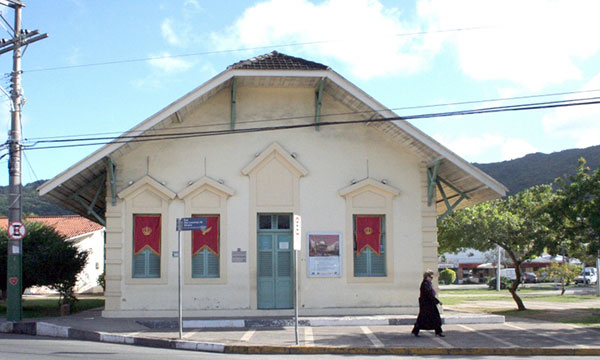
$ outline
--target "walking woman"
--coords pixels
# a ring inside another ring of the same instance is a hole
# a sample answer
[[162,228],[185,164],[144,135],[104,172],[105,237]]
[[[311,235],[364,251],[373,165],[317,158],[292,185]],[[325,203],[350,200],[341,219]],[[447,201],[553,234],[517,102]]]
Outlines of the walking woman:
[[412,333],[415,337],[419,337],[419,330],[435,330],[435,335],[441,337],[445,336],[443,333],[441,326],[442,323],[439,311],[436,304],[443,304],[437,299],[435,290],[433,288],[432,281],[434,274],[434,272],[430,270],[426,270],[423,275],[423,280],[420,287],[419,308],[419,313],[415,324],[413,328]]

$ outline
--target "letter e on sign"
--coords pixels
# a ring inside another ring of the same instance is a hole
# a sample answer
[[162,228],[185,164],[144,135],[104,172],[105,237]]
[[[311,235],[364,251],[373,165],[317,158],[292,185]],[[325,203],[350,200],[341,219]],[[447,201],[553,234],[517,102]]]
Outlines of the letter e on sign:
[[294,213],[293,218],[293,228],[294,232],[293,239],[293,248],[296,252],[301,250],[301,216]]
[[23,223],[18,221],[14,221],[9,224],[8,229],[8,234],[10,239],[15,240],[21,240],[25,237],[26,231],[26,229]]

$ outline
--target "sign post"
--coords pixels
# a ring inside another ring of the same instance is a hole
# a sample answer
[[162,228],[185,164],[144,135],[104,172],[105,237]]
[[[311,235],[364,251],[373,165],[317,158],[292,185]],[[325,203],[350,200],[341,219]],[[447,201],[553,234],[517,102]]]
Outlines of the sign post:
[[299,345],[298,326],[298,314],[299,284],[299,269],[298,254],[301,249],[301,216],[294,213],[293,218],[293,231],[294,229],[293,238],[294,259],[295,279],[295,299],[294,303],[295,315],[295,337],[296,345]]
[[21,221],[11,221],[8,226],[8,234],[9,238],[8,245],[7,274],[7,321],[21,321],[22,319],[22,263],[22,241],[26,234],[26,229],[24,225]]
[[182,298],[182,275],[181,260],[183,256],[182,252],[181,239],[181,231],[205,230],[207,222],[206,217],[193,217],[191,218],[180,218],[176,219],[176,229],[178,232],[178,249],[177,253],[178,261],[178,315],[179,335],[179,339],[182,339],[183,328],[182,311],[183,313]]

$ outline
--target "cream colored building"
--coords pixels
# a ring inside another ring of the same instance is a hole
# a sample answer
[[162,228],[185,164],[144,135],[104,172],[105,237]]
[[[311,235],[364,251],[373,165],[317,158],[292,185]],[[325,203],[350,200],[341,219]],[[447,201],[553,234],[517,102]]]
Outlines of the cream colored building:
[[[327,66],[274,52],[235,64],[170,105],[38,188],[40,195],[82,215],[106,225],[106,317],[160,317],[177,315],[178,295],[178,234],[182,240],[183,301],[184,317],[291,315],[295,279],[297,274],[300,315],[417,313],[418,288],[423,270],[437,267],[436,219],[448,211],[505,195],[506,188],[390,111]],[[210,217],[217,220],[218,246],[199,248],[190,231],[177,232],[176,220],[194,216]],[[356,243],[357,221],[362,215],[380,222],[379,253]],[[135,224],[143,218],[153,218],[161,232],[156,244],[141,249]],[[334,256],[312,256],[308,246],[310,238],[325,235],[340,242],[323,246],[330,252],[340,248]],[[298,265],[293,263],[292,214],[300,215],[302,228]]]

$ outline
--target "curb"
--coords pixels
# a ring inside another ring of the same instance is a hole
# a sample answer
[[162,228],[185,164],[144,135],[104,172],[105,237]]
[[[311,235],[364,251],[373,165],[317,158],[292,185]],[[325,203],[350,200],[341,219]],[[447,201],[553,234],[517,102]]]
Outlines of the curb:
[[482,356],[500,355],[519,356],[600,356],[600,348],[579,348],[575,347],[563,348],[428,348],[394,347],[381,348],[371,347],[305,346],[267,346],[233,345],[177,340],[136,337],[78,329],[41,322],[5,322],[0,324],[0,332],[74,339],[79,340],[133,345],[146,347],[165,348],[194,351],[245,354],[335,354],[358,355],[437,355]]
[[[397,325],[413,325],[416,319],[413,317],[380,317],[376,316],[366,317],[361,316],[357,317],[335,317],[301,318],[298,322],[298,326],[309,326],[313,327],[328,326],[374,326]],[[278,327],[294,327],[294,319],[222,319],[220,320],[184,320],[182,326],[187,329],[212,328],[255,328]],[[505,322],[505,317],[501,315],[473,315],[469,316],[454,316],[442,318],[444,324],[496,324]],[[168,328],[173,329],[178,328],[178,322],[175,320],[139,320],[138,323],[152,329]]]

